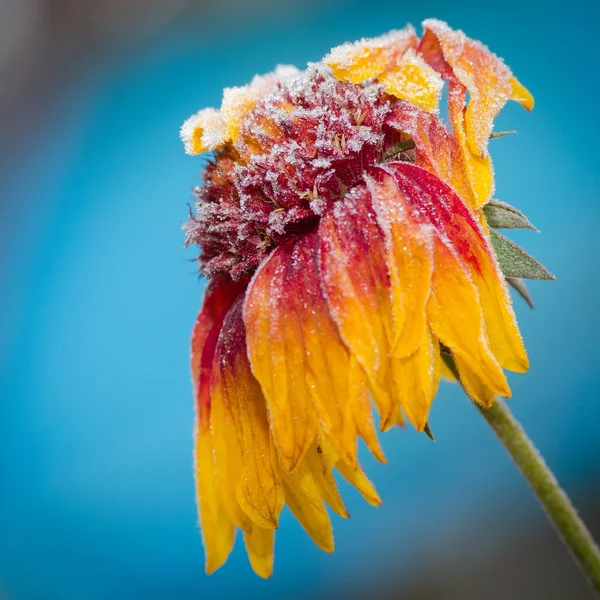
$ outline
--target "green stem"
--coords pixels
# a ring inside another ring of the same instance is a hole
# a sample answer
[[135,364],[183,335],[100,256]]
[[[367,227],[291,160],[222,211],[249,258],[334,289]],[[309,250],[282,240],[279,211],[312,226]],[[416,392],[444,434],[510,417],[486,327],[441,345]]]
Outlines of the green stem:
[[488,409],[478,408],[497,435],[533,490],[565,545],[570,551],[575,561],[587,577],[592,587],[600,598],[600,551],[586,526],[578,515],[576,510],[522,427],[514,417],[504,402],[496,398],[493,408]]

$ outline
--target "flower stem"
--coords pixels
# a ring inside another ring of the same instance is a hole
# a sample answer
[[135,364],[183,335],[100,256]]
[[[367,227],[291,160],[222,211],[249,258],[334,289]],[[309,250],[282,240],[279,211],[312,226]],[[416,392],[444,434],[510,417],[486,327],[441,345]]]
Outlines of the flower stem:
[[565,545],[570,551],[574,559],[586,576],[600,598],[600,551],[586,526],[578,515],[569,498],[561,488],[542,457],[503,401],[497,398],[491,409],[478,408],[503,444],[533,490]]

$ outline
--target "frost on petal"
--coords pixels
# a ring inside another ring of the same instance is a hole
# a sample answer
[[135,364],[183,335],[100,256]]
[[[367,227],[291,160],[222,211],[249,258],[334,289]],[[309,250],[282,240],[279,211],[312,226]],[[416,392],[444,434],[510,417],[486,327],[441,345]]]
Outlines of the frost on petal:
[[224,145],[229,139],[225,122],[220,112],[213,108],[205,108],[200,111],[185,121],[180,130],[180,137],[184,144],[186,153],[192,155],[198,154],[210,150],[216,150]]
[[331,68],[335,77],[342,81],[348,81],[354,83],[359,83],[377,77],[387,69],[395,65],[402,55],[410,48],[416,48],[418,41],[413,27],[408,24],[404,29],[390,32],[379,37],[365,39],[352,43],[346,43],[333,49],[322,61]]
[[[419,167],[405,163],[390,163],[387,168],[395,177],[402,194],[412,206],[411,216],[423,225],[430,225],[435,233],[432,291],[427,304],[427,316],[432,329],[441,342],[462,359],[456,365],[465,364],[477,385],[471,386],[473,391],[487,389],[490,395],[509,395],[510,391],[500,366],[520,373],[528,368],[528,361],[518,329],[504,280],[497,265],[488,240],[470,211],[449,186]],[[475,399],[485,404],[486,400],[479,395]]]
[[222,504],[216,480],[212,438],[210,429],[211,409],[210,382],[214,353],[224,317],[235,299],[243,289],[244,283],[230,283],[211,284],[206,293],[203,305],[193,330],[191,362],[196,404],[195,449],[195,473],[197,498],[201,527],[205,550],[206,571],[210,573],[219,568],[226,560],[232,548],[234,540],[234,527]]
[[464,202],[471,206],[475,207],[477,203],[459,143],[449,132],[441,119],[434,115],[424,112],[405,102],[401,102],[396,105],[386,121],[388,125],[400,132],[410,135],[415,144],[415,164],[429,171],[453,187]]
[[224,89],[221,110],[229,139],[235,141],[239,134],[245,118],[255,106],[259,99],[266,94],[277,84],[278,78],[273,74],[269,74],[262,76],[255,76],[250,84],[245,86],[228,88]]
[[304,235],[295,242],[278,248],[259,271],[251,284],[246,302],[245,319],[248,332],[248,348],[253,370],[263,389],[267,400],[273,433],[285,468],[289,473],[295,469],[320,429],[334,447],[340,458],[352,466],[356,466],[357,432],[355,413],[366,396],[366,384],[355,377],[351,378],[350,369],[358,369],[351,359],[339,336],[322,293],[318,265],[319,241],[315,233]]
[[[223,324],[216,350],[211,385],[214,410],[218,415],[213,422],[212,430],[214,441],[217,472],[222,479],[231,481],[231,490],[235,490],[235,498],[228,499],[232,504],[235,499],[254,525],[267,529],[277,528],[279,514],[284,502],[283,489],[276,465],[277,461],[271,440],[265,400],[259,384],[251,373],[246,344],[246,334],[242,318],[243,297],[239,297],[229,311]],[[220,441],[228,437],[224,456],[221,451]],[[239,472],[234,469],[239,460]]]
[[378,77],[378,81],[384,85],[385,91],[398,98],[410,102],[428,112],[437,113],[439,109],[439,104],[443,87],[443,80],[439,73],[429,66],[421,56],[417,54],[413,48],[409,48],[399,60],[396,65],[386,71]]
[[444,68],[444,62],[449,66],[456,77],[469,91],[470,99],[465,115],[466,134],[471,151],[481,157],[486,157],[489,137],[493,128],[493,121],[509,98],[513,97],[529,109],[532,105],[533,99],[527,90],[520,85],[504,62],[480,42],[471,39],[459,30],[452,30],[446,23],[433,19],[422,22],[425,30],[420,50],[426,60],[435,68]]

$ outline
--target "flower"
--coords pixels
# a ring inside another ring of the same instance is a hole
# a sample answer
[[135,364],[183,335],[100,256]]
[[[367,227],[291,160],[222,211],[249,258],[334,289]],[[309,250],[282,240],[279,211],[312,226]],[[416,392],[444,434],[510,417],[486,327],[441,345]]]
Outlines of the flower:
[[[382,502],[357,461],[357,437],[362,438],[375,457],[384,463],[369,399],[373,398],[382,432],[407,420],[419,431],[427,430],[428,413],[442,375],[453,377],[447,358],[471,399],[488,408],[496,396],[511,396],[504,369],[524,373],[529,365],[490,235],[486,210],[525,217],[507,205],[490,201],[495,187],[488,143],[496,115],[509,98],[530,109],[534,100],[501,60],[480,43],[436,20],[426,20],[420,40],[412,27],[339,47],[303,72],[284,66],[244,87],[225,89],[221,109],[203,109],[184,124],[180,132],[188,154],[214,150],[197,193],[196,213],[186,226],[188,244],[199,244],[201,271],[210,281],[192,336],[192,367],[196,401],[196,482],[208,573],[221,566],[232,549],[236,529],[242,529],[252,568],[263,578],[272,574],[274,533],[283,504],[287,504],[316,544],[325,551],[333,551],[332,529],[325,504],[342,517],[348,516],[333,475],[334,468],[374,506]],[[445,83],[451,132],[437,113]]]

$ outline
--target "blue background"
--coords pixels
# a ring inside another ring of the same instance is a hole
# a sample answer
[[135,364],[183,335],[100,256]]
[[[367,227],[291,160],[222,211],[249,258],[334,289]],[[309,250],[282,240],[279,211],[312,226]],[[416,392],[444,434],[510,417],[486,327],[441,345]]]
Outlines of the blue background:
[[188,364],[190,330],[205,286],[195,273],[194,251],[184,251],[181,224],[186,219],[191,187],[198,183],[203,159],[184,155],[177,131],[184,119],[203,106],[219,105],[222,87],[241,84],[283,62],[303,67],[343,41],[374,35],[434,16],[482,41],[502,57],[537,99],[531,115],[515,104],[504,109],[495,129],[518,129],[518,135],[493,142],[498,198],[520,207],[544,233],[520,232],[513,236],[558,276],[558,283],[531,283],[537,310],[531,311],[518,297],[514,303],[533,366],[527,375],[511,376],[512,406],[569,492],[585,506],[598,484],[600,456],[597,335],[599,328],[599,147],[595,113],[599,89],[596,42],[598,15],[591,2],[504,2],[499,4],[431,2],[406,3],[373,1],[283,5],[231,14],[212,8],[198,18],[159,29],[148,40],[116,49],[110,58],[69,77],[58,106],[49,109],[43,126],[30,131],[25,153],[3,156],[0,255],[0,597],[24,599],[185,598],[267,598],[344,597],[393,578],[406,581],[455,555],[466,565],[488,555],[525,527],[547,527],[540,509],[484,421],[455,387],[444,383],[432,410],[431,423],[437,443],[411,431],[396,430],[381,437],[390,464],[378,466],[363,449],[363,462],[385,502],[379,510],[366,506],[355,491],[342,484],[352,517],[348,522],[334,517],[337,551],[331,556],[318,551],[286,510],[277,535],[275,577],[266,583],[253,576],[240,542],[225,567],[209,578],[203,574],[203,551],[197,527],[192,476],[192,405]]

